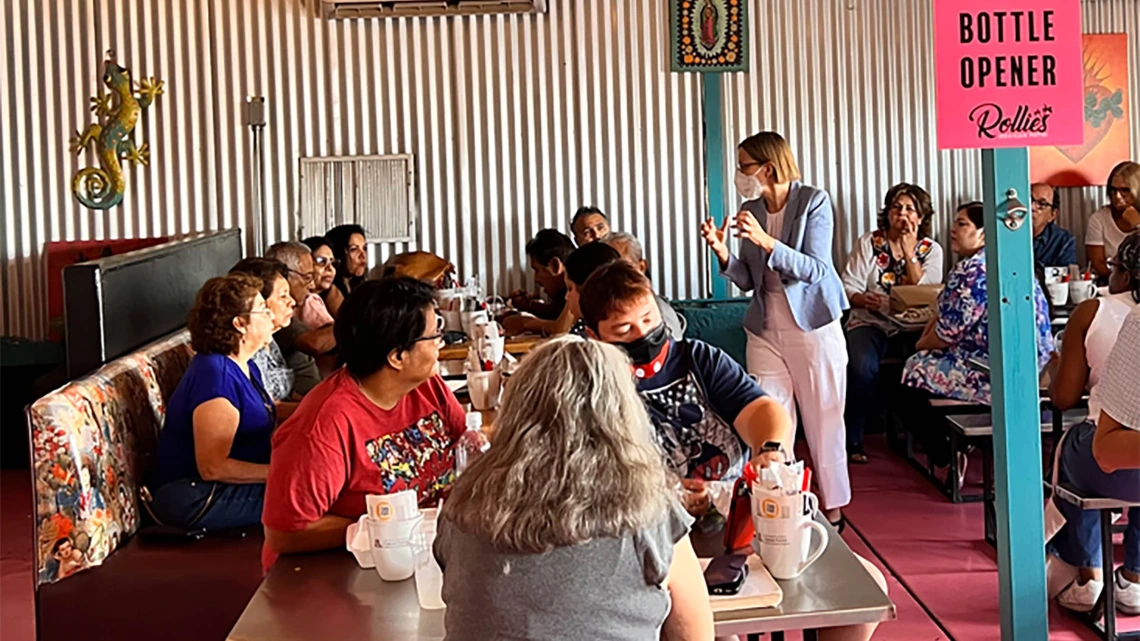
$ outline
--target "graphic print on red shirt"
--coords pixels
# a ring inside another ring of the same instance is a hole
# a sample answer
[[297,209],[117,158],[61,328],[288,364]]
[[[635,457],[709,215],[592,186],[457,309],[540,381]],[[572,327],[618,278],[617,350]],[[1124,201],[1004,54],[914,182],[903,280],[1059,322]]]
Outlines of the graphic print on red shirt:
[[454,482],[454,452],[451,446],[453,440],[437,411],[400,431],[387,434],[365,442],[365,449],[369,458],[379,468],[383,493],[392,493],[415,487],[421,503],[437,501],[441,494]]

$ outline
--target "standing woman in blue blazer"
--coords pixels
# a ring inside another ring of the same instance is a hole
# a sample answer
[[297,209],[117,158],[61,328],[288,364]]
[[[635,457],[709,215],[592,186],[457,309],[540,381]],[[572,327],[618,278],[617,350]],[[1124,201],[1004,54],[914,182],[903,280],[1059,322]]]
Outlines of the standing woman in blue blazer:
[[[735,186],[745,201],[736,217],[718,229],[711,217],[702,224],[702,235],[718,259],[723,276],[753,295],[743,323],[747,334],[747,370],[757,378],[765,391],[784,405],[796,424],[796,406],[801,413],[819,487],[821,505],[832,524],[843,525],[841,508],[849,503],[851,494],[847,466],[844,418],[847,354],[840,316],[849,305],[832,259],[834,212],[827,192],[804,184],[791,149],[784,137],[774,132],[760,132],[739,143]],[[739,257],[732,255],[724,242],[730,225],[741,239]]]

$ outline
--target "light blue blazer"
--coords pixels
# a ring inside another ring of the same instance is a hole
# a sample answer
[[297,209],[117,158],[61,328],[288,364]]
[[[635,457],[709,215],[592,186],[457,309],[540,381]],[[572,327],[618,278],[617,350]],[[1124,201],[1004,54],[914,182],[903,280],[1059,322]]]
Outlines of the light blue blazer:
[[[774,270],[780,275],[784,291],[797,325],[806,331],[818,329],[838,319],[849,305],[841,280],[833,264],[832,253],[834,226],[834,212],[827,192],[795,180],[791,184],[781,234],[771,255],[749,240],[742,240],[739,258],[730,255],[728,266],[721,273],[743,291],[752,290],[752,298],[744,320],[744,328],[757,336],[763,332],[765,324],[764,276],[768,269]],[[767,210],[763,197],[743,203],[742,209],[751,212],[762,226],[766,224]]]

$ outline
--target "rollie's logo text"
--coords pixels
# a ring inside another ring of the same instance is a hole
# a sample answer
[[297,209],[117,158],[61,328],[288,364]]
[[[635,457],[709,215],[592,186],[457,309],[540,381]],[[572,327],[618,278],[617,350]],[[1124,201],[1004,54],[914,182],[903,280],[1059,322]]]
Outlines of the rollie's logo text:
[[1026,137],[1041,137],[1046,135],[1048,130],[1048,120],[1054,110],[1047,104],[1033,111],[1026,105],[1018,106],[1015,113],[1011,115],[1005,113],[1000,105],[993,103],[984,103],[973,108],[969,115],[970,121],[976,125],[978,138],[994,139],[1011,136]]

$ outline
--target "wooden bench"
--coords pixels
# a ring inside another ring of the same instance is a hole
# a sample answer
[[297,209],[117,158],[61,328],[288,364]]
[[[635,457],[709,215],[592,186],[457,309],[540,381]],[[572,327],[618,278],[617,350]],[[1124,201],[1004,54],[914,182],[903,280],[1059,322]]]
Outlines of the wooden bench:
[[[955,452],[960,448],[972,444],[983,450],[983,490],[980,498],[984,503],[984,530],[985,540],[992,545],[996,545],[996,512],[995,499],[992,438],[993,434],[992,415],[988,414],[958,415],[947,417],[951,430],[951,446]],[[1054,420],[1041,423],[1041,434],[1050,436],[1058,423],[1064,429],[1068,429],[1087,419],[1087,409],[1074,409],[1063,413],[1054,413]],[[1045,469],[1043,474],[1048,475],[1050,470]]]
[[1103,608],[1103,624],[1099,621],[1100,617],[1095,611],[1080,618],[1105,641],[1140,639],[1140,630],[1120,633],[1116,632],[1116,608],[1113,573],[1114,563],[1113,536],[1113,514],[1140,505],[1136,503],[1082,494],[1069,484],[1061,483],[1056,487],[1055,498],[1071,504],[1083,510],[1097,510],[1100,514],[1102,545],[1102,569],[1104,573]]

